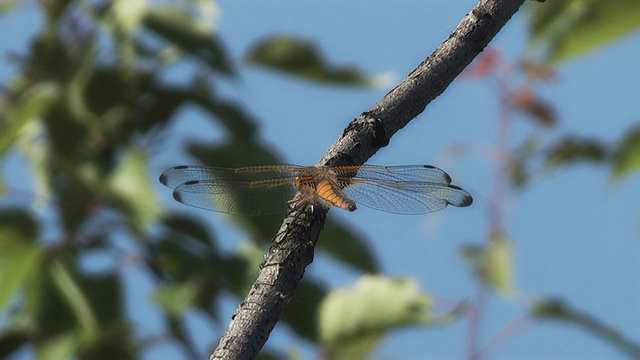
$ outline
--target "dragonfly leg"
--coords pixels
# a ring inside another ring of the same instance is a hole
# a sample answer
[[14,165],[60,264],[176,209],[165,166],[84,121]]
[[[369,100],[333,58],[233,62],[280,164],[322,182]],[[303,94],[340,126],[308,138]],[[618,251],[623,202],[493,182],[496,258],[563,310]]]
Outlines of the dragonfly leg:
[[323,221],[326,216],[326,212],[323,209],[321,205],[309,201],[308,197],[303,195],[301,192],[292,199],[287,202],[290,205],[288,213],[290,213],[300,209],[308,205],[312,214],[317,217],[321,218]]

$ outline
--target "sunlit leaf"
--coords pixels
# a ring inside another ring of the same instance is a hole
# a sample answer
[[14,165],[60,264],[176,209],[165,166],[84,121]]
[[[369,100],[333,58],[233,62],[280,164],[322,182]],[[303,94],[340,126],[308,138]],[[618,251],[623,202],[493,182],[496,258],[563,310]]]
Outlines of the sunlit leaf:
[[30,165],[33,172],[33,180],[35,185],[36,203],[41,204],[46,202],[50,195],[50,173],[46,165],[48,157],[51,155],[51,149],[48,142],[43,140],[44,128],[40,122],[30,122],[23,130],[17,144],[18,148],[21,149],[23,155]]
[[304,40],[290,36],[275,36],[261,41],[254,45],[245,57],[250,64],[261,66],[304,78],[310,80],[326,83],[357,86],[375,86],[375,80],[369,77],[362,71],[354,66],[338,66],[329,64],[322,53],[313,42]]
[[514,256],[511,244],[504,233],[500,232],[493,235],[486,249],[485,260],[485,278],[487,282],[501,294],[504,296],[511,296],[515,294],[516,290],[513,279],[514,263]]
[[55,261],[51,267],[51,272],[52,278],[60,293],[68,305],[72,310],[76,318],[77,322],[81,325],[82,329],[85,333],[93,333],[97,332],[97,320],[89,301],[84,292],[82,287],[65,267],[61,262]]
[[618,180],[630,174],[639,170],[640,166],[640,126],[635,126],[635,127],[627,131],[624,137],[618,145],[612,156],[613,174],[614,179]]
[[128,151],[122,159],[118,167],[109,180],[109,186],[114,196],[118,203],[123,205],[125,211],[129,213],[131,221],[137,230],[141,231],[157,218],[161,211],[156,193],[151,185],[156,176],[151,177],[148,169],[147,156],[140,150],[133,149]]
[[531,22],[533,44],[546,50],[546,58],[552,62],[560,62],[602,46],[630,33],[640,27],[640,2],[631,0],[565,0],[563,1],[547,1],[542,4],[533,4],[529,7],[532,11]]
[[0,309],[4,309],[8,302],[20,287],[28,276],[39,266],[41,258],[41,249],[36,245],[37,224],[25,213],[17,211],[4,211],[0,213]]
[[568,136],[560,139],[548,149],[546,151],[545,165],[552,168],[584,161],[597,163],[605,161],[607,157],[607,146],[600,141],[593,139],[589,139],[572,136]]
[[52,85],[47,83],[40,83],[25,91],[19,98],[18,103],[13,106],[10,111],[4,111],[0,113],[0,157],[3,157],[8,149],[14,144],[20,133],[32,120],[36,120],[42,113],[49,106],[57,99],[60,94],[59,89]]
[[36,350],[37,358],[44,360],[51,360],[68,359],[73,358],[73,355],[77,350],[82,341],[76,332],[66,332],[58,335],[38,344]]
[[561,321],[576,325],[590,332],[596,336],[608,342],[614,347],[624,352],[631,358],[640,358],[640,343],[631,340],[614,327],[608,325],[591,315],[574,309],[560,299],[542,299],[534,303],[531,310],[531,315],[535,318],[542,320],[550,320]]
[[388,331],[404,326],[430,323],[433,319],[431,313],[433,300],[426,294],[421,292],[414,280],[406,279],[394,279],[383,277],[363,276],[353,288],[342,289],[331,292],[322,303],[319,314],[320,338],[322,343],[332,359],[364,359],[371,353]]
[[141,23],[147,8],[147,0],[117,0],[112,2],[110,9],[113,16],[112,18],[120,30],[126,33],[132,33]]
[[[41,253],[39,248],[36,245],[27,243],[19,243],[11,240],[5,237],[0,241],[0,309],[4,308],[23,282],[32,271],[38,266]],[[0,229],[0,237],[5,235],[5,229]]]
[[468,261],[472,268],[475,276],[484,283],[490,286],[503,296],[513,296],[517,291],[513,281],[514,264],[514,257],[510,242],[503,232],[495,232],[486,246],[474,245],[467,245],[461,248],[460,252],[464,259]]

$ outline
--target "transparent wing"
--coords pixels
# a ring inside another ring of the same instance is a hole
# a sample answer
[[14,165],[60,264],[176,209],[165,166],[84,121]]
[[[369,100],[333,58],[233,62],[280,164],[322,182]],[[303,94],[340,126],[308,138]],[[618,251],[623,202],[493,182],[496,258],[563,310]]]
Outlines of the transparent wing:
[[183,165],[170,168],[162,173],[159,179],[162,184],[171,188],[175,188],[179,185],[193,180],[210,181],[250,181],[274,179],[290,179],[295,177],[298,172],[302,171],[307,168],[293,165],[273,165],[253,166],[232,168],[216,167],[196,165]]
[[373,180],[396,181],[413,181],[428,182],[446,184],[451,184],[451,177],[444,171],[434,166],[428,165],[383,166],[367,165],[355,166],[338,167],[333,170],[336,175],[344,177],[354,177]]
[[364,166],[356,170],[357,174],[349,179],[347,170],[341,173],[338,179],[339,183],[344,187],[344,192],[359,204],[382,211],[401,214],[424,214],[442,209],[449,205],[460,207],[469,206],[473,201],[472,197],[466,190],[451,184],[451,178],[442,170],[432,166],[400,166],[392,167],[370,166]]
[[187,205],[222,212],[241,215],[262,215],[284,213],[287,208],[287,201],[293,198],[296,192],[293,181],[298,171],[304,168],[286,165],[275,165],[273,166],[261,166],[234,168],[224,168],[201,166],[179,166],[166,170],[160,177],[160,182],[170,188],[174,188],[173,197],[178,201]]

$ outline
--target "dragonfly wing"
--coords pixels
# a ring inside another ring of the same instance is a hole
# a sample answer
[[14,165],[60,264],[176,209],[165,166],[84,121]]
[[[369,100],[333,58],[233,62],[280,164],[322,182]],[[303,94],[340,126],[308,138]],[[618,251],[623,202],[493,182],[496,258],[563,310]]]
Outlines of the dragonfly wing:
[[362,166],[352,166],[335,168],[334,172],[340,177],[353,177],[376,180],[391,181],[416,181],[446,184],[451,184],[451,177],[444,171],[434,166],[428,165],[387,166],[364,165]]
[[261,215],[278,214],[286,212],[288,200],[292,199],[296,192],[293,186],[285,183],[256,187],[250,182],[242,181],[205,181],[195,180],[178,185],[173,192],[173,197],[178,201],[184,204],[205,209],[240,215]]
[[241,215],[262,215],[284,213],[287,208],[287,203],[296,193],[293,181],[296,172],[294,166],[261,166],[241,168],[222,168],[190,165],[188,166],[178,166],[168,169],[160,177],[160,182],[169,187],[174,188],[173,197],[178,201],[187,205],[210,210]]
[[423,181],[386,181],[354,178],[349,186],[344,188],[344,192],[355,200],[359,204],[375,209],[398,214],[423,214],[443,209],[448,205],[460,207],[469,206],[473,201],[471,195],[465,190],[457,186],[442,182],[438,183]]
[[175,188],[179,185],[187,182],[196,180],[207,181],[257,181],[271,179],[282,179],[294,177],[303,167],[292,165],[254,166],[246,167],[230,168],[203,166],[199,165],[182,165],[170,168],[163,172],[159,179],[162,184],[171,188]]

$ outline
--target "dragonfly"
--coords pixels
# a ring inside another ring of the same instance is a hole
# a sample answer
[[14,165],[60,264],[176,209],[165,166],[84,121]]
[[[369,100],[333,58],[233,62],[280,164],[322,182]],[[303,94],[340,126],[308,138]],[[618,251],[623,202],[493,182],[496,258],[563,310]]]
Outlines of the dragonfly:
[[162,184],[173,189],[173,198],[179,202],[191,206],[230,214],[256,216],[261,215],[282,214],[293,207],[308,204],[321,206],[325,208],[336,207],[352,212],[360,205],[391,213],[402,214],[424,214],[443,209],[448,205],[463,207],[471,205],[474,199],[465,189],[451,184],[452,179],[445,171],[430,165],[382,166],[371,165],[330,167],[326,166],[262,165],[230,168],[195,165],[180,165],[168,169],[162,173],[159,179]]

